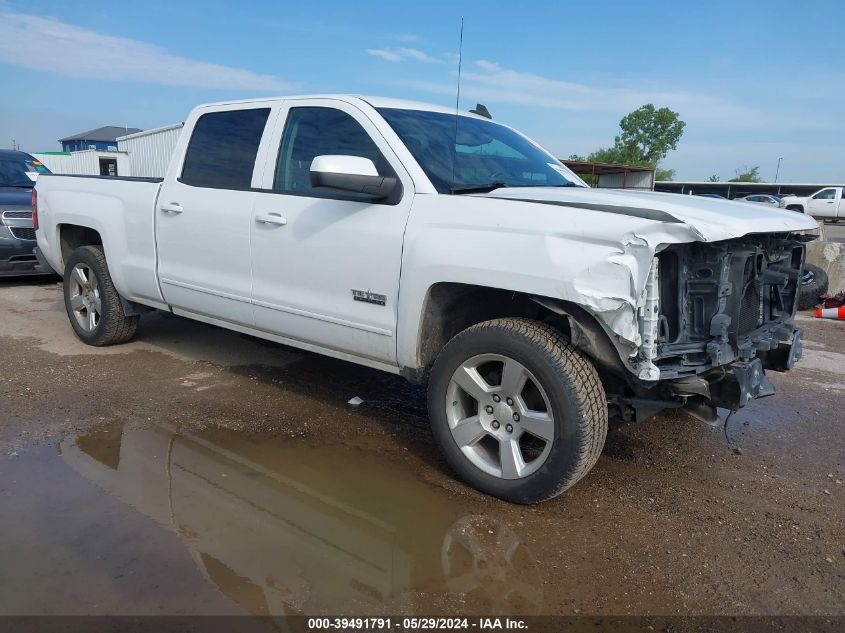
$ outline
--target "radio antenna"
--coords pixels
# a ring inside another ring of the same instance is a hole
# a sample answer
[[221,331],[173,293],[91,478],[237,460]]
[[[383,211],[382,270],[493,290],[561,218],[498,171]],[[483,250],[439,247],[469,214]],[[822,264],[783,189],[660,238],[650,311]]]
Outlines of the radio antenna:
[[461,18],[459,41],[458,64],[456,97],[455,114],[454,143],[452,150],[452,186],[455,187],[457,150],[456,151],[458,130],[459,107],[462,61],[462,50],[464,23],[464,19]]

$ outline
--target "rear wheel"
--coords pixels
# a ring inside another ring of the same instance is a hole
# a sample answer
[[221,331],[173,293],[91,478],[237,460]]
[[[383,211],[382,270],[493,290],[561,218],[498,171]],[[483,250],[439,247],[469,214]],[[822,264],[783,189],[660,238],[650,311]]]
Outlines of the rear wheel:
[[73,251],[65,266],[63,285],[65,305],[73,331],[82,341],[92,346],[104,346],[122,343],[131,340],[137,331],[139,316],[125,316],[119,295],[112,282],[108,269],[105,256],[101,246],[82,246]]
[[464,481],[484,492],[516,503],[534,503],[554,497],[573,485],[589,471],[599,457],[607,432],[607,404],[603,388],[594,367],[555,329],[541,323],[525,319],[498,319],[476,325],[460,333],[446,345],[434,365],[429,386],[428,403],[434,436],[447,461]]

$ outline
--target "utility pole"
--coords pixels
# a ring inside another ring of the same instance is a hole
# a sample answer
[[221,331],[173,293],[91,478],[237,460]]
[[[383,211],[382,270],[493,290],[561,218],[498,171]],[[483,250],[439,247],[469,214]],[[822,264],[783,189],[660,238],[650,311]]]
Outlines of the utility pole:
[[778,160],[775,178],[774,181],[776,184],[778,180],[779,170],[783,157],[779,157]]

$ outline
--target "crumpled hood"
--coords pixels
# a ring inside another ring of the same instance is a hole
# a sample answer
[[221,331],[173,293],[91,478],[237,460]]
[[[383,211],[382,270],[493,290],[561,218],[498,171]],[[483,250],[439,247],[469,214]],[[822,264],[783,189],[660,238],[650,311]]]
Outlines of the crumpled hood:
[[688,225],[698,240],[709,242],[735,238],[752,233],[787,232],[805,231],[818,228],[816,221],[808,215],[760,204],[722,200],[697,196],[645,191],[599,189],[579,187],[514,187],[502,188],[478,196],[562,206],[650,219],[662,222]]

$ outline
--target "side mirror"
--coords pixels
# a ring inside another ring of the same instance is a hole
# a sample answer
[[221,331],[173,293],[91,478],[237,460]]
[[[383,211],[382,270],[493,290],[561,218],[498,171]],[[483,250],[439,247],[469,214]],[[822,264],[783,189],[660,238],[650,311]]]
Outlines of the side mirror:
[[376,200],[387,198],[396,192],[399,184],[397,178],[378,175],[376,168],[372,160],[363,157],[344,155],[320,155],[313,159],[310,169],[310,182],[312,187],[323,187],[358,194],[364,198]]

